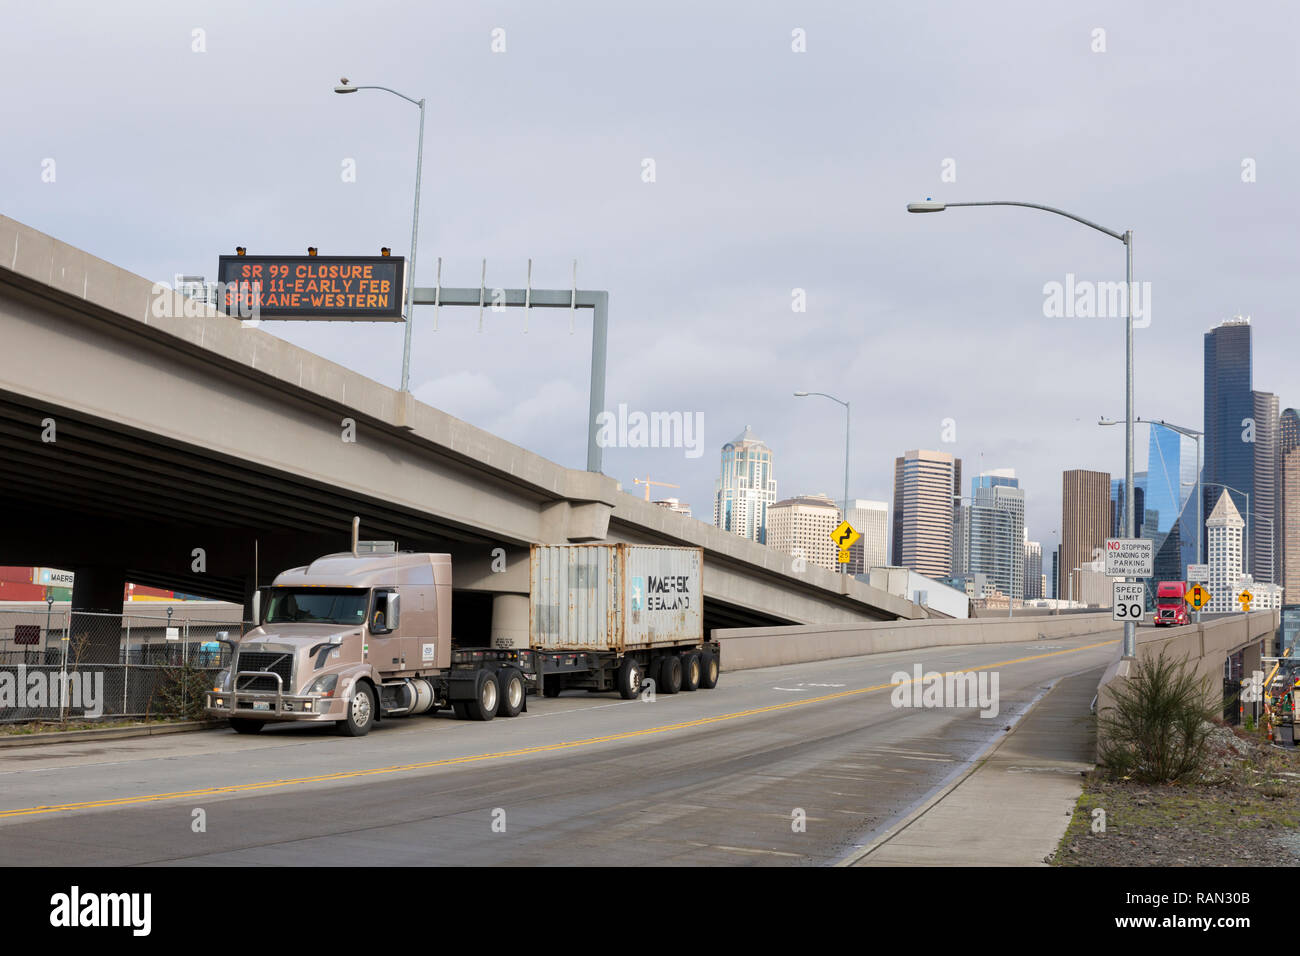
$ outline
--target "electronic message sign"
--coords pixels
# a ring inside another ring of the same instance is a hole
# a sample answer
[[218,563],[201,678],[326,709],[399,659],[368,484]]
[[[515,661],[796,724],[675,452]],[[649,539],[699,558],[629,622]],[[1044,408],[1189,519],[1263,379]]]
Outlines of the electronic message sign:
[[287,319],[401,321],[404,286],[404,258],[387,256],[239,256],[220,256],[218,274],[220,306],[227,314],[262,319]]

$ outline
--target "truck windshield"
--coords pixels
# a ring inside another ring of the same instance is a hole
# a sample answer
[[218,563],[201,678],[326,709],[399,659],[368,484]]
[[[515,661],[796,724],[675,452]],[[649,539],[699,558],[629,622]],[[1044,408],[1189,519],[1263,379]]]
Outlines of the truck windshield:
[[355,625],[364,624],[369,597],[368,589],[339,589],[317,588],[302,589],[276,588],[271,591],[264,623],[313,623]]

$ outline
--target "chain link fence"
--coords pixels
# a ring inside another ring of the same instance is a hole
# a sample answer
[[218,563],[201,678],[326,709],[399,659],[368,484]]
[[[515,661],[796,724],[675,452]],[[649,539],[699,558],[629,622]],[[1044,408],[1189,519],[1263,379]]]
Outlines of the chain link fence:
[[[237,638],[247,626],[237,619],[217,620],[190,619],[177,614],[76,612],[49,608],[43,611],[31,609],[0,610],[0,723],[146,717],[193,717],[201,715],[203,691],[212,687],[215,674],[230,663],[230,647],[222,641]],[[117,647],[115,663],[110,650]]]

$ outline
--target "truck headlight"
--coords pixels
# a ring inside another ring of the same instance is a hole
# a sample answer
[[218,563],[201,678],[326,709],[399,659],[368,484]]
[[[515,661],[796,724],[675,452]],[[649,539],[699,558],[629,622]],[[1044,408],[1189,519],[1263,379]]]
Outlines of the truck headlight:
[[336,688],[338,679],[337,673],[320,677],[313,681],[306,689],[304,694],[325,697],[333,697]]

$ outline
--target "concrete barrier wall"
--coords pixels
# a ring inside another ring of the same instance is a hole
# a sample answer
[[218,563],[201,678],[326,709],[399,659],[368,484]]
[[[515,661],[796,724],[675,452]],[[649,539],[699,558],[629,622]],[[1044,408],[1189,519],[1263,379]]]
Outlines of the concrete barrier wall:
[[1060,638],[1110,631],[1118,638],[1120,625],[1111,621],[1110,611],[1090,614],[1069,614],[1056,617],[954,619],[858,623],[850,624],[715,629],[711,635],[722,644],[722,668],[730,671],[949,645],[1026,642],[1044,638]]
[[[1194,667],[1196,676],[1207,680],[1207,703],[1221,704],[1224,663],[1228,656],[1244,648],[1243,671],[1248,674],[1260,666],[1260,640],[1271,641],[1280,623],[1280,610],[1266,610],[1228,616],[1210,621],[1173,628],[1138,628],[1136,647],[1137,659],[1157,659],[1161,653],[1174,660],[1186,660]],[[1114,704],[1113,688],[1118,681],[1127,679],[1133,673],[1134,661],[1122,659],[1122,647],[1104,674],[1098,686],[1098,713]]]

